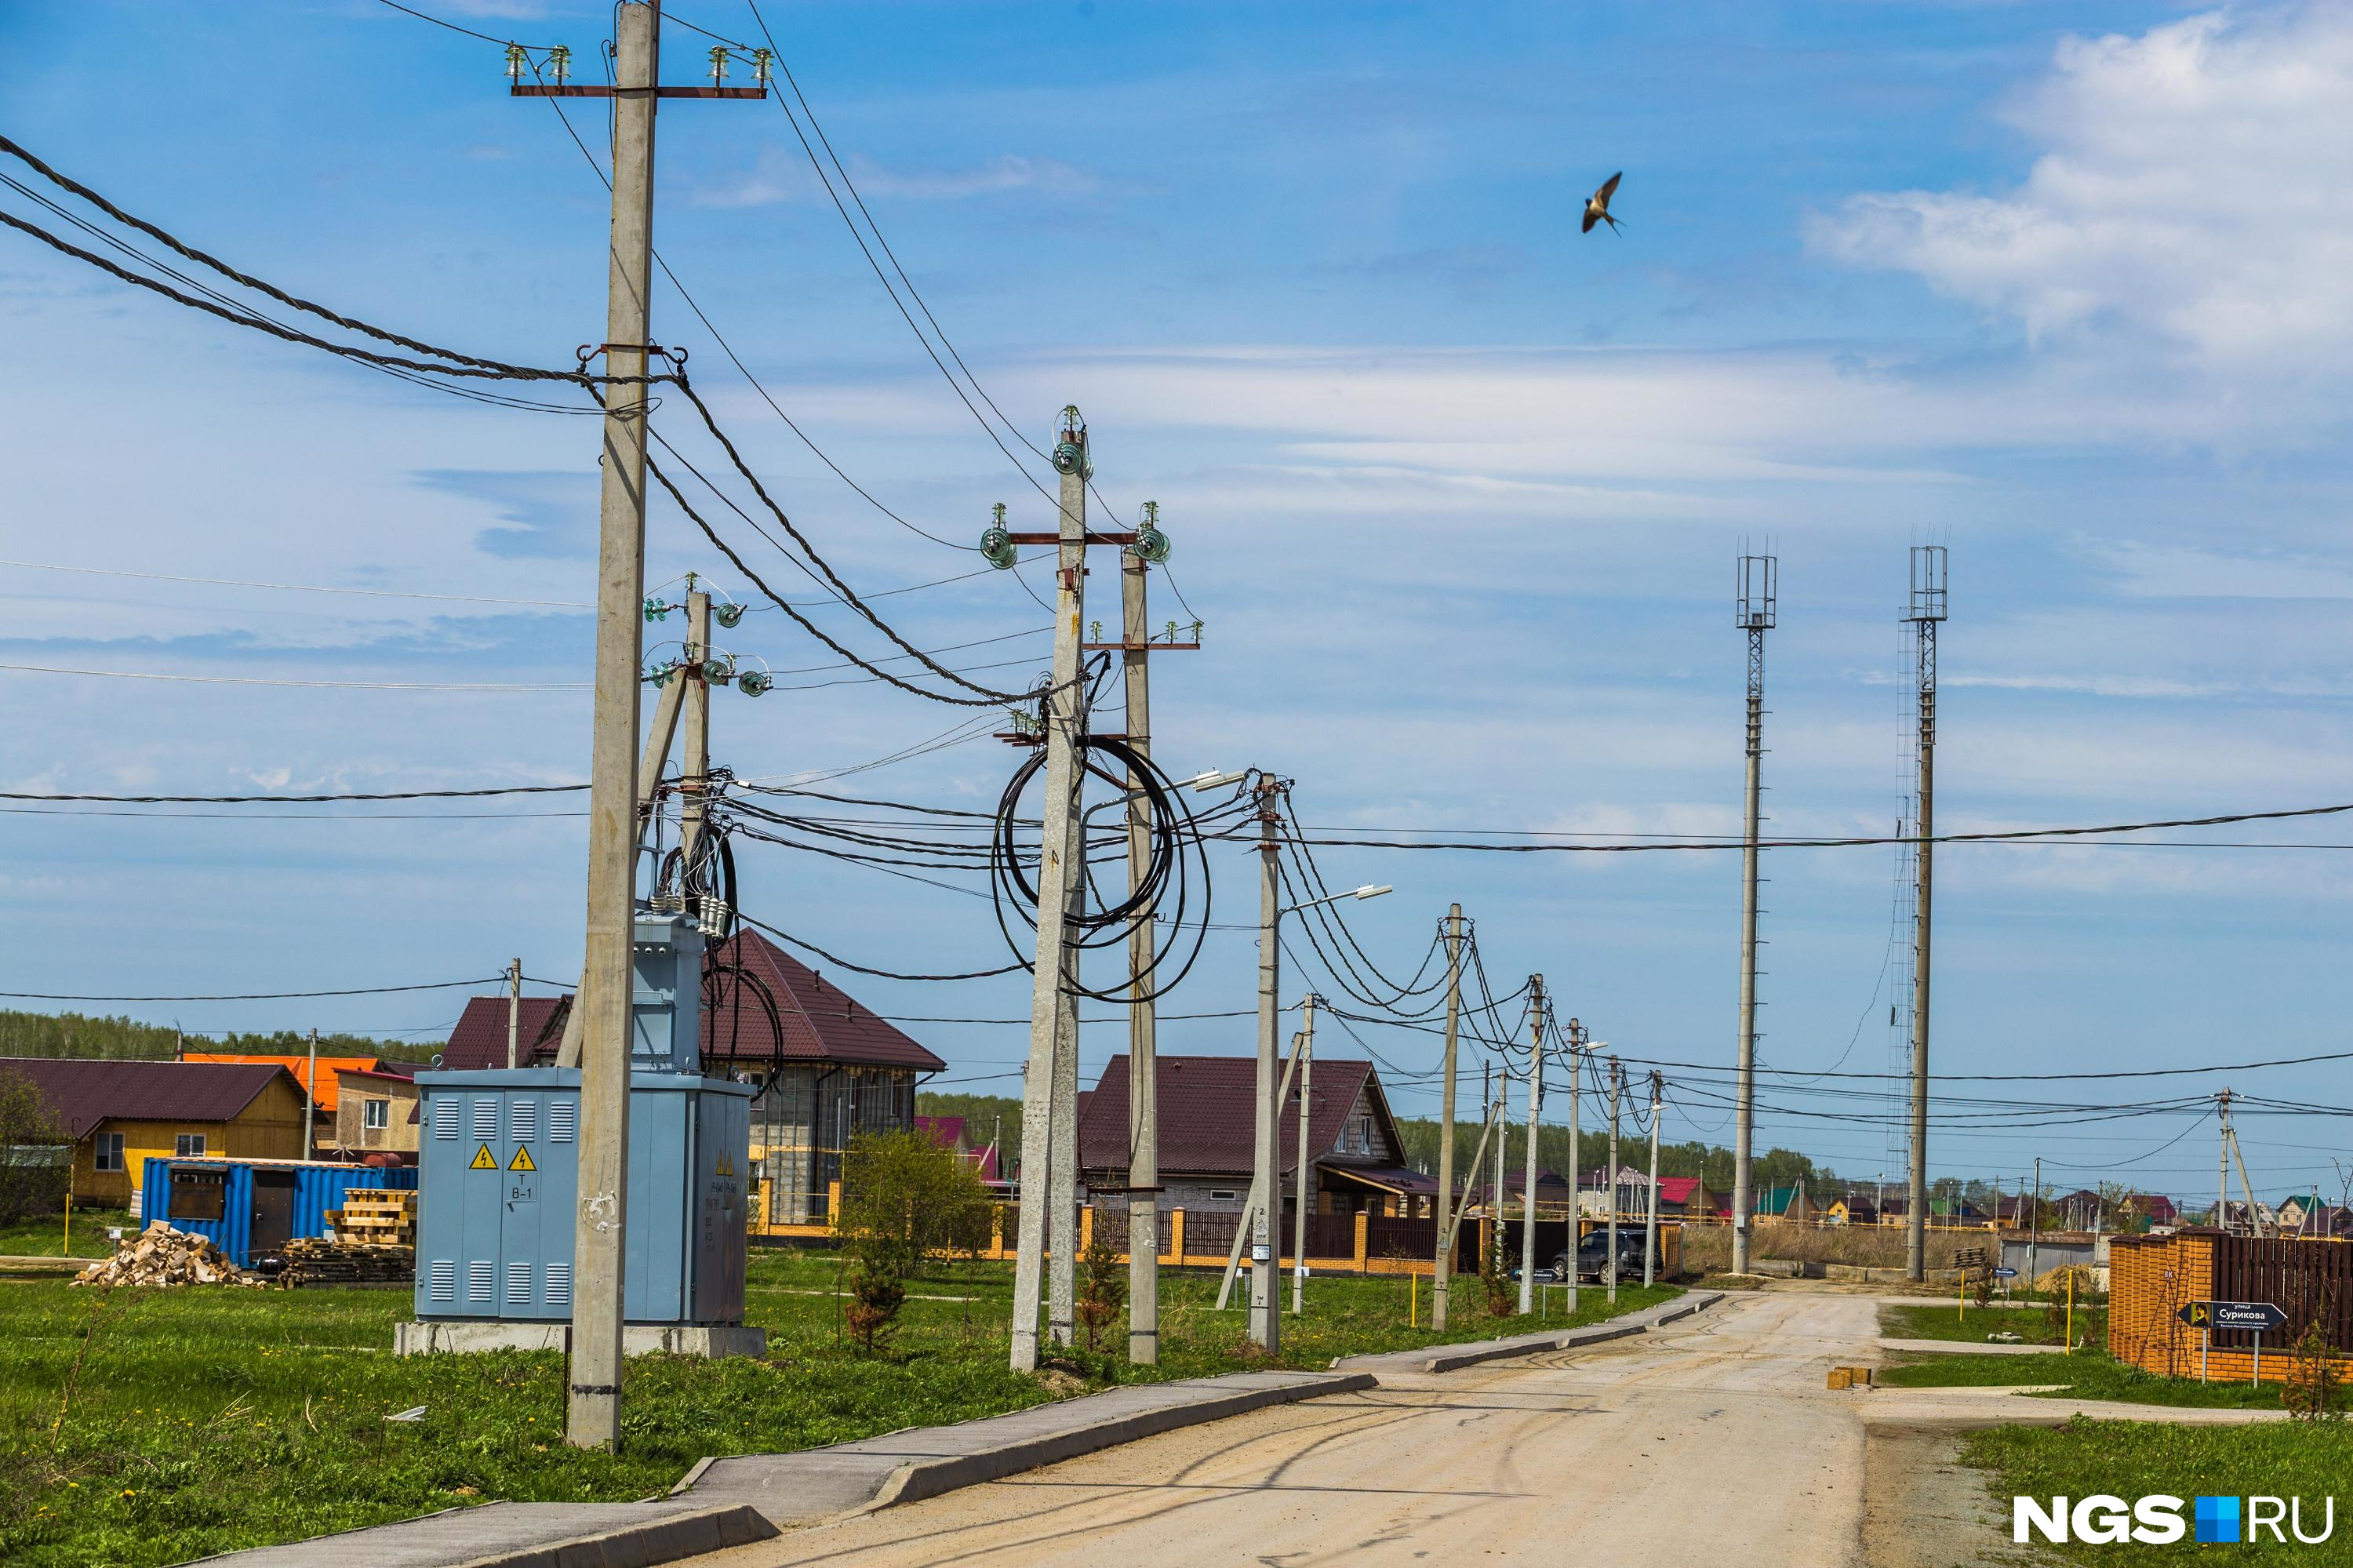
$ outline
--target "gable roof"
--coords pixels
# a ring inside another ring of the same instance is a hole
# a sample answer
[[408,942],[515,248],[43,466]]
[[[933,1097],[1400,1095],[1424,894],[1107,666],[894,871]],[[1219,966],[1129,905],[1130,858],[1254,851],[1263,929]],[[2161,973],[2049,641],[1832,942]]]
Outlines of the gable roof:
[[1685,1204],[1693,1201],[1696,1192],[1702,1184],[1701,1179],[1696,1177],[1661,1177],[1658,1183],[1662,1202]]
[[276,1080],[290,1076],[280,1065],[204,1063],[133,1059],[0,1058],[0,1070],[13,1071],[32,1082],[69,1138],[78,1142],[108,1119],[195,1123],[226,1122],[235,1119]]
[[[510,1000],[507,996],[470,997],[442,1052],[442,1067],[451,1070],[478,1070],[505,1067]],[[522,997],[519,1014],[518,1065],[552,1058],[559,1047],[571,997]]]
[[[820,1062],[900,1067],[923,1073],[944,1070],[946,1062],[748,927],[716,949],[721,966],[739,964],[760,980],[776,1003],[782,1041],[756,991],[723,970],[715,1005],[706,996],[702,1017],[702,1054],[705,1062]],[[495,996],[470,998],[443,1053],[443,1065],[456,1070],[505,1066],[508,998]],[[572,997],[522,999],[518,1054],[523,1062],[552,1060],[560,1045]]]
[[[1161,1171],[1248,1176],[1253,1169],[1255,1057],[1240,1056],[1162,1056],[1156,1057],[1160,1168]],[[1322,1058],[1314,1063],[1308,1133],[1310,1162],[1335,1156],[1346,1122],[1360,1097],[1372,1101],[1380,1147],[1358,1157],[1367,1167],[1394,1164],[1398,1149],[1394,1120],[1370,1061]],[[1124,1170],[1129,1162],[1129,1055],[1114,1055],[1080,1106],[1080,1164],[1082,1170]],[[1296,1168],[1298,1150],[1298,1095],[1296,1089],[1282,1107],[1277,1140],[1284,1171]]]
[[1760,1215],[1783,1215],[1798,1199],[1801,1190],[1799,1186],[1793,1184],[1785,1186],[1769,1186],[1757,1192],[1754,1199],[1755,1212]]
[[[902,1067],[922,1072],[942,1071],[945,1062],[748,926],[718,948],[721,964],[739,964],[763,981],[773,997],[784,1029],[780,1054],[785,1059]],[[759,998],[732,976],[723,978],[717,1006],[705,1006],[702,1051],[705,1060],[765,1060],[778,1053],[776,1037]]]
[[[244,1065],[274,1065],[284,1068],[307,1090],[311,1089],[311,1059],[308,1054],[237,1054],[185,1052],[180,1059],[188,1062]],[[320,1082],[315,1092],[319,1108],[332,1114],[338,1104],[338,1078],[343,1072],[375,1071],[380,1067],[380,1059],[373,1056],[321,1056],[317,1058]]]

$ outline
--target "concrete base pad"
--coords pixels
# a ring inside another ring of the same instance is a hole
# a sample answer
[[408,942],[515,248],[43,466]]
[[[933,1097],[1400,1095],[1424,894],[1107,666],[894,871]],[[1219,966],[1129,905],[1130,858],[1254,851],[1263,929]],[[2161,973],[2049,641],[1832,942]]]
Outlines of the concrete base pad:
[[[571,1326],[567,1323],[489,1320],[423,1320],[396,1323],[396,1355],[479,1352],[502,1350],[567,1351]],[[716,1359],[735,1356],[764,1357],[765,1330],[757,1327],[629,1325],[624,1329],[624,1355],[672,1354]]]

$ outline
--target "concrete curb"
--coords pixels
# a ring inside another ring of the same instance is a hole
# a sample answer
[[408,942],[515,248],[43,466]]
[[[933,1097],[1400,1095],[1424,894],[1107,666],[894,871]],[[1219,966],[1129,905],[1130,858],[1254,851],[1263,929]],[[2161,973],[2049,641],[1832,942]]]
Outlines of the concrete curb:
[[783,1532],[749,1505],[734,1504],[626,1525],[598,1533],[474,1558],[457,1568],[645,1568],[776,1538]]
[[1241,1390],[1200,1402],[1119,1416],[1065,1432],[1012,1444],[988,1451],[904,1464],[893,1471],[868,1509],[877,1510],[923,1499],[1161,1434],[1275,1406],[1335,1393],[1359,1392],[1377,1386],[1377,1379],[1369,1373],[1337,1373],[1320,1383],[1290,1387]]
[[1439,1374],[1492,1361],[1551,1353],[1630,1337],[1687,1318],[1725,1299],[1722,1291],[1694,1291],[1672,1301],[1580,1328],[1528,1334],[1430,1351],[1379,1353],[1342,1358],[1334,1363],[1335,1368],[1368,1371],[1378,1376],[1382,1372]]
[[698,1555],[770,1540],[782,1532],[755,1509],[740,1502],[695,1508],[642,1503],[592,1505],[495,1502],[470,1509],[452,1509],[405,1520],[272,1546],[228,1552],[200,1560],[217,1568],[346,1568],[356,1562],[375,1568],[650,1568]]

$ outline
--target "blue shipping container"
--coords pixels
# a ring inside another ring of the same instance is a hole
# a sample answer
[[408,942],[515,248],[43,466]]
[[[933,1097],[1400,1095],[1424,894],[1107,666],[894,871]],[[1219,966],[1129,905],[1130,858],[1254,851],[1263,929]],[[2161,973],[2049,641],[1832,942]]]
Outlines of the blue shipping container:
[[239,1267],[248,1267],[295,1237],[324,1237],[329,1228],[326,1213],[343,1208],[344,1192],[353,1188],[417,1189],[417,1171],[413,1167],[372,1167],[307,1161],[237,1160],[211,1158],[150,1159],[142,1192],[142,1224],[163,1220],[177,1230],[208,1237]]

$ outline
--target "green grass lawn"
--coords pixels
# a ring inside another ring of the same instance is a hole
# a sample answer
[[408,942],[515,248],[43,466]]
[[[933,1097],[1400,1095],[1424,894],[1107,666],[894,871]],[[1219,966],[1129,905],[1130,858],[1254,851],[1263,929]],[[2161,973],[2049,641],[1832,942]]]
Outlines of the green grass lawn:
[[[2097,1422],[2080,1418],[2061,1428],[2000,1427],[1974,1434],[1963,1444],[1963,1461],[1987,1470],[1989,1492],[2005,1511],[2014,1495],[2081,1497],[2104,1493],[2130,1499],[2155,1492],[2189,1499],[2199,1495],[2304,1497],[2306,1532],[2321,1528],[2321,1499],[2342,1489],[2342,1478],[2353,1470],[2353,1426],[2288,1422],[2230,1427],[2191,1427],[2133,1422]],[[2339,1499],[2335,1534],[2326,1545],[2277,1544],[2269,1539],[2221,1550],[2232,1563],[2343,1563],[2353,1560],[2353,1525]],[[2177,1563],[2201,1550],[2185,1540],[2170,1545],[2073,1543],[2041,1549],[2063,1560],[2126,1565]]]
[[121,1227],[127,1234],[135,1234],[140,1224],[126,1210],[77,1209],[71,1217],[70,1248],[66,1244],[66,1219],[61,1215],[30,1218],[0,1226],[0,1255],[103,1257],[111,1254],[113,1245],[108,1235],[109,1227]]
[[[1011,1274],[1008,1265],[943,1266],[911,1285],[910,1299],[890,1354],[863,1360],[842,1341],[832,1255],[760,1251],[751,1264],[746,1318],[770,1334],[765,1361],[642,1358],[630,1361],[622,1453],[581,1454],[562,1443],[563,1359],[554,1352],[394,1359],[391,1325],[411,1314],[406,1290],[85,1290],[53,1280],[0,1280],[0,1560],[17,1568],[154,1564],[398,1519],[477,1500],[616,1500],[655,1495],[703,1456],[793,1449],[1014,1410],[1055,1397],[1047,1383],[1006,1369]],[[1286,1320],[1282,1366],[1323,1367],[1335,1355],[1430,1345],[1440,1338],[1408,1325],[1404,1282],[1333,1277],[1309,1281],[1307,1316]],[[1124,1378],[1198,1376],[1251,1365],[1241,1311],[1214,1309],[1215,1275],[1165,1276],[1159,1368],[1119,1368]],[[1458,1315],[1449,1342],[1526,1330],[1528,1320],[1494,1319],[1482,1309]],[[1672,1298],[1674,1287],[1621,1287],[1620,1312]],[[1550,1317],[1546,1327],[1612,1316],[1599,1290],[1586,1290],[1578,1318]],[[385,1416],[419,1404],[423,1420],[391,1424]],[[1124,1319],[1104,1342],[1124,1348]]]
[[[2064,1345],[2066,1331],[2065,1312],[2052,1313],[2046,1305],[1978,1308],[1973,1305],[1963,1314],[1949,1298],[1944,1305],[1883,1306],[1881,1310],[1881,1332],[1890,1338],[1986,1342],[1989,1335],[2005,1331],[2018,1334],[2028,1344]],[[2073,1314],[2073,1335],[2079,1346],[2105,1343],[2106,1325],[2105,1308],[2079,1304]]]
[[2259,1388],[2248,1383],[2209,1383],[2155,1375],[2115,1361],[2100,1351],[2010,1356],[1907,1353],[1875,1374],[1875,1382],[1892,1387],[2063,1385],[2063,1396],[2154,1404],[2219,1408],[2281,1409],[2279,1383],[2267,1383]]

